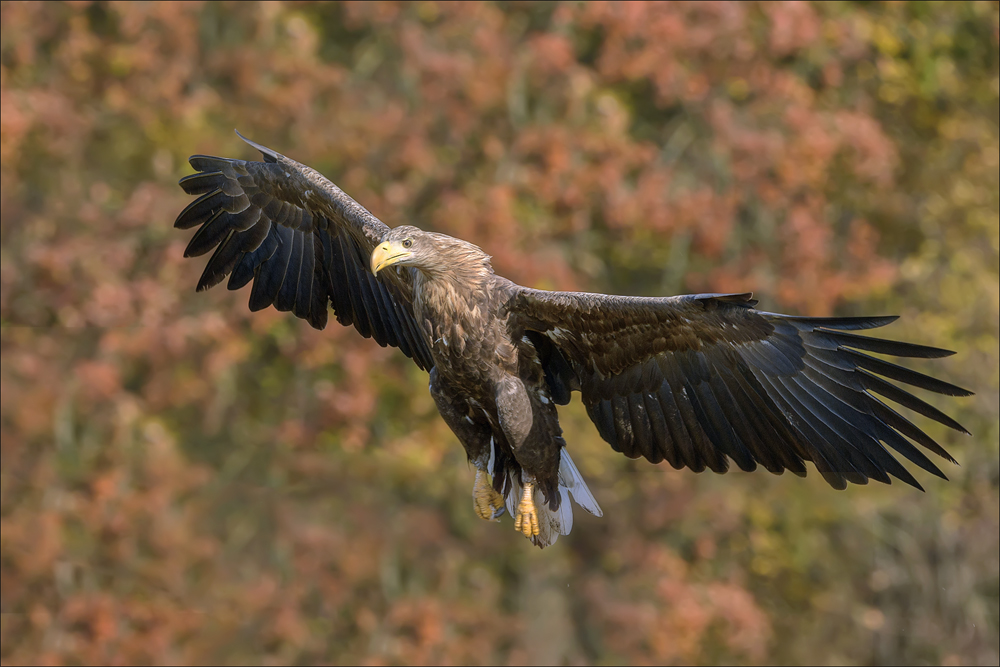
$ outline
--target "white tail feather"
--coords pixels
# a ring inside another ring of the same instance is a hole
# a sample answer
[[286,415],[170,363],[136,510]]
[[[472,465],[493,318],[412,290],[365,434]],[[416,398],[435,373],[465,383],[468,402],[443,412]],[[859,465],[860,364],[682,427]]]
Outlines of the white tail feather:
[[581,507],[596,517],[602,517],[603,513],[600,507],[566,449],[561,449],[561,458],[559,472],[559,479],[560,487],[565,487]]

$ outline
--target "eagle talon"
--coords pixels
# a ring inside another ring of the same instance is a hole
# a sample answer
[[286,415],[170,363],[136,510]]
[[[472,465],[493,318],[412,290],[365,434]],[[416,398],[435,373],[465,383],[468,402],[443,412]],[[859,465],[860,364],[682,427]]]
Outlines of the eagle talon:
[[503,497],[492,487],[487,474],[477,469],[473,495],[475,512],[481,519],[489,521],[499,521],[505,510]]
[[533,483],[525,483],[522,496],[519,502],[515,519],[515,528],[525,536],[530,538],[539,535],[540,530],[538,515],[533,500]]

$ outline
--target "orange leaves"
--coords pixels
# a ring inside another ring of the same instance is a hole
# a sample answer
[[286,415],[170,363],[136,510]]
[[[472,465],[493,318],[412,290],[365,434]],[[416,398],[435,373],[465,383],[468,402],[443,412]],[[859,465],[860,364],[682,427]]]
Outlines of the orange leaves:
[[762,5],[771,22],[770,37],[770,48],[773,54],[779,57],[786,56],[799,50],[807,48],[813,44],[820,35],[821,21],[812,6],[805,2],[788,2],[778,5]]
[[704,643],[711,637],[724,637],[729,650],[757,661],[764,656],[771,632],[767,616],[743,587],[722,581],[705,584],[676,553],[663,546],[629,544],[627,550],[635,559],[633,567],[618,574],[613,589],[595,581],[586,587],[587,612],[592,622],[605,626],[603,634],[614,654],[640,656],[637,664],[688,664],[703,655]]
[[858,177],[880,187],[890,186],[893,181],[892,175],[898,164],[898,157],[896,148],[877,121],[870,115],[852,111],[838,111],[834,118],[835,125],[843,137],[843,140],[853,153],[851,167]]
[[532,37],[529,44],[534,56],[536,66],[540,73],[548,75],[563,75],[576,64],[572,43],[564,35],[554,34],[540,34]]
[[107,362],[95,361],[84,361],[77,366],[76,371],[78,380],[90,397],[98,401],[112,397],[121,387],[120,369],[115,365]]
[[[995,497],[996,254],[996,4],[858,5],[707,3],[259,3],[3,3],[0,7],[0,254],[1,650],[4,662],[540,662],[809,662],[819,647],[844,662],[886,662],[872,647],[893,646],[892,659],[926,663],[957,654],[966,662],[996,663],[994,601],[969,583],[995,577],[996,527]],[[282,312],[247,312],[248,291],[193,293],[203,262],[182,259],[187,239],[170,225],[187,200],[176,184],[192,152],[252,157],[231,133],[234,128],[322,171],[389,225],[414,224],[467,238],[493,256],[497,272],[529,286],[657,295],[685,291],[756,291],[763,308],[817,314],[872,312],[867,299],[922,311],[911,320],[925,343],[978,350],[960,380],[986,397],[960,421],[986,436],[961,449],[965,476],[944,493],[980,488],[975,501],[948,496],[973,515],[947,559],[934,539],[934,504],[902,499],[874,524],[902,524],[900,544],[827,514],[858,500],[811,493],[813,480],[706,477],[616,461],[575,406],[562,410],[569,444],[598,496],[606,518],[579,516],[572,536],[542,554],[526,548],[509,527],[478,522],[467,500],[473,477],[458,444],[436,415],[423,375],[398,354],[335,324],[316,333]],[[746,534],[744,501],[762,489],[781,520]],[[890,591],[868,587],[872,553],[899,580]],[[927,603],[925,580],[946,584],[950,595]],[[883,604],[884,624],[853,623]]]

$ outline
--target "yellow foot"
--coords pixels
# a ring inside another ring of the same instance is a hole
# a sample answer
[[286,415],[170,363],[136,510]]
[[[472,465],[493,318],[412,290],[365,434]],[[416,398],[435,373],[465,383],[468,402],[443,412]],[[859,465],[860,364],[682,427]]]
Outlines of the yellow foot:
[[482,519],[489,521],[499,521],[505,510],[504,500],[502,496],[493,489],[487,474],[477,469],[473,495],[475,512]]
[[533,500],[533,483],[525,483],[523,493],[517,509],[517,513],[515,517],[515,529],[519,531],[527,537],[537,536],[540,533],[538,515]]

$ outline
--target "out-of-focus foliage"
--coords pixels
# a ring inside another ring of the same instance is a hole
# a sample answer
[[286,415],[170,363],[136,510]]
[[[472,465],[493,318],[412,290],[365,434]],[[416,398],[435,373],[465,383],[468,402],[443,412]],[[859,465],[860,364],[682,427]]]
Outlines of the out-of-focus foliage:
[[[3,3],[0,57],[2,263],[0,269],[2,487],[0,491],[0,657],[4,662],[671,663],[998,663],[998,316],[998,170],[998,7],[996,3],[435,4]],[[401,355],[336,325],[317,333],[288,314],[247,312],[247,291],[193,293],[201,262],[181,259],[187,236],[170,225],[188,199],[176,185],[190,153],[251,157],[232,128],[322,171],[391,226],[409,222],[472,240],[493,254],[496,271],[527,286],[640,294],[755,290],[767,309],[813,314],[901,313],[891,337],[957,349],[957,357],[920,366],[977,392],[975,399],[935,401],[973,431],[971,439],[927,426],[960,461],[948,482],[922,476],[928,493],[878,485],[835,493],[818,477],[696,474],[623,459],[603,444],[578,405],[562,411],[568,443],[607,514],[579,519],[572,535],[540,553],[510,528],[476,520],[469,497],[473,476],[458,442],[435,413],[423,374]]]

